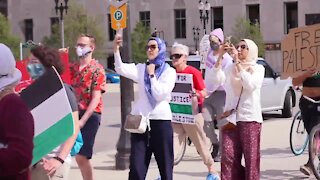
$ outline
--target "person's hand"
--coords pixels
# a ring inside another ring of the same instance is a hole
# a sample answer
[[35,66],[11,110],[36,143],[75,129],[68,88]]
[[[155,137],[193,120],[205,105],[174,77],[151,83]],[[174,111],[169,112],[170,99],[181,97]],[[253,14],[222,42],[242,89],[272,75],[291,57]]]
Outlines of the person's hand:
[[62,166],[62,163],[59,161],[53,158],[52,158],[48,160],[47,159],[43,159],[43,167],[45,171],[46,171],[48,176],[52,176],[56,171],[56,170]]
[[237,63],[239,62],[238,54],[238,51],[233,44],[231,44],[230,49],[231,56],[236,64]]
[[122,37],[120,35],[116,34],[114,40],[113,45],[114,43],[114,52],[118,52],[121,45],[123,41]]
[[220,46],[219,55],[219,56],[223,57],[222,56],[229,51],[231,47],[227,44],[224,44]]
[[190,93],[192,97],[198,96],[197,95],[197,93],[195,89],[193,88],[194,89],[190,90]]
[[312,77],[317,71],[316,68],[310,68],[302,75],[306,78]]
[[147,71],[149,75],[154,75],[155,73],[155,64],[149,63],[151,64],[147,65]]
[[69,47],[65,48],[62,48],[58,49],[59,52],[68,53],[69,49]]

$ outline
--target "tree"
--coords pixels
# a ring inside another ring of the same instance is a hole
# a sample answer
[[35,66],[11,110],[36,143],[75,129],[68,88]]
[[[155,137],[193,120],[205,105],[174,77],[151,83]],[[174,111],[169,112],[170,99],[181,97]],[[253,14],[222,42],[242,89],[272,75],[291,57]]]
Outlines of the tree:
[[19,59],[20,45],[20,41],[19,37],[15,36],[11,34],[11,29],[8,21],[5,16],[0,13],[0,43],[2,43],[6,45],[10,48],[13,53],[15,57],[15,59]]
[[[70,47],[69,53],[71,61],[77,59],[74,49],[75,44],[77,39],[80,34],[89,34],[94,36],[96,40],[96,49],[94,55],[97,59],[101,58],[105,59],[106,55],[106,50],[104,49],[104,45],[106,38],[106,34],[104,29],[102,25],[102,17],[98,16],[90,16],[87,12],[84,7],[75,0],[71,0],[68,12],[64,19],[65,45],[66,47]],[[60,34],[60,27],[61,26],[57,25],[53,27],[53,33],[48,37],[44,37],[42,43],[53,47],[60,48],[61,43]]]
[[239,42],[240,40],[245,38],[253,40],[257,45],[259,49],[259,54],[258,52],[259,57],[264,57],[265,51],[264,43],[262,34],[261,33],[259,24],[250,24],[252,23],[248,20],[244,18],[240,18],[238,19],[237,19],[232,31],[232,42]]
[[138,22],[136,25],[136,26],[133,33],[131,34],[132,42],[133,61],[136,63],[143,62],[145,62],[147,58],[146,51],[145,47],[148,40],[151,36],[150,29],[149,27],[144,26],[142,22]]

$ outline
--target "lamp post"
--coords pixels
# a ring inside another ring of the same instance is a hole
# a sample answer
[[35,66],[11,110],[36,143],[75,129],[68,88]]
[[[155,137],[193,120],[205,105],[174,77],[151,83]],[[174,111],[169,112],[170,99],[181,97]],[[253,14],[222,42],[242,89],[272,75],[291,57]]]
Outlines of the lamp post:
[[195,27],[194,25],[193,30],[193,36],[195,44],[195,50],[198,51],[198,47],[199,37],[200,32],[199,34],[200,28],[199,27]]
[[[131,113],[131,104],[134,99],[134,92],[133,81],[122,76],[121,75],[120,79],[121,111],[121,124],[120,135],[118,141],[116,145],[116,149],[117,151],[115,157],[115,170],[124,170],[129,168],[130,162],[130,152],[131,150],[130,133],[124,129],[124,125],[126,120],[126,116]],[[133,63],[132,58],[131,38],[130,27],[130,15],[129,0],[127,3],[127,27],[123,31],[123,46],[120,50],[123,57],[123,62],[128,63]],[[118,0],[119,3],[123,0]]]
[[68,6],[68,0],[64,0],[65,5],[64,6],[61,2],[59,6],[59,0],[55,0],[55,8],[57,16],[59,11],[60,12],[60,16],[61,30],[61,45],[63,49],[65,47],[64,42],[64,11],[67,15],[67,11],[69,7]]
[[208,24],[209,16],[209,12],[211,7],[210,3],[206,0],[205,4],[201,1],[203,0],[199,0],[198,9],[199,9],[200,17],[201,22],[203,23],[204,35],[206,34],[206,25]]

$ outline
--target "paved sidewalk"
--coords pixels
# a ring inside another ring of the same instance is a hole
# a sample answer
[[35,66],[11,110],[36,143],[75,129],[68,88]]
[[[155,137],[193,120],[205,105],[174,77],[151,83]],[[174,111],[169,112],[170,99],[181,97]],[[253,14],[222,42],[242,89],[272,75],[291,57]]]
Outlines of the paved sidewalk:
[[[287,119],[282,120],[267,121],[263,124],[262,139],[262,145],[261,150],[262,154],[261,163],[261,179],[268,180],[306,179],[309,179],[301,174],[299,171],[299,166],[306,162],[308,156],[306,151],[302,156],[293,156],[289,147],[289,131],[291,120]],[[186,154],[182,162],[174,168],[174,180],[204,180],[207,174],[207,171],[195,149],[193,146],[187,146]],[[93,157],[94,175],[96,180],[123,180],[128,179],[128,170],[122,171],[115,170],[114,156],[117,151],[100,152],[96,153]],[[155,180],[159,175],[156,164],[153,160],[150,166],[146,180]],[[70,174],[70,179],[81,179],[80,171],[74,163]],[[218,171],[220,171],[220,164],[216,162],[215,166]],[[313,176],[311,179],[315,179]]]

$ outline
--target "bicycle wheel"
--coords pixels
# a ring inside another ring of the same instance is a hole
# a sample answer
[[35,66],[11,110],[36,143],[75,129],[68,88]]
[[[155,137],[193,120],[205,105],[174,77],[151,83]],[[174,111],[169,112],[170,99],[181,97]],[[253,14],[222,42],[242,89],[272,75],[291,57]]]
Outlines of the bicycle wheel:
[[304,126],[304,124],[302,120],[301,111],[300,111],[298,112],[297,112],[293,119],[290,131],[290,148],[293,154],[297,156],[302,154],[306,148],[308,144],[308,135]]
[[320,179],[320,158],[320,125],[318,125],[314,127],[310,133],[309,144],[309,157],[311,161],[311,167],[314,174],[317,179]]
[[174,165],[178,165],[181,161],[185,153],[186,149],[187,141],[187,137],[185,137],[180,144],[178,143],[174,143]]

